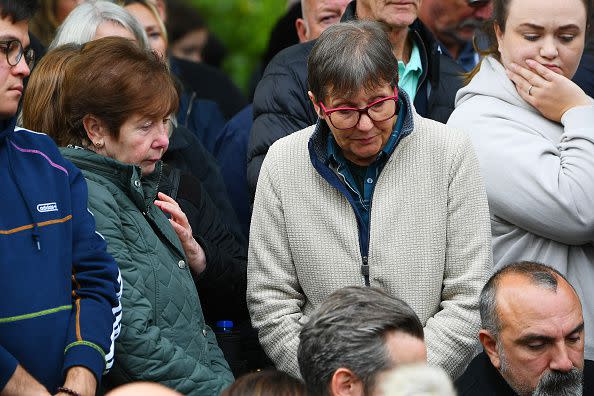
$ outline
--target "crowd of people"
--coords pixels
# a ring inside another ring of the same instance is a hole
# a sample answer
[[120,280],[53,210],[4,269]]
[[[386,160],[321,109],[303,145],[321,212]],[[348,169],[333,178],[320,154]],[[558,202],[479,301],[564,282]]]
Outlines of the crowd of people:
[[591,27],[594,12],[592,0],[408,0],[300,0],[272,32],[291,31],[289,37],[272,37],[251,103],[218,67],[224,51],[196,10],[180,0],[0,0],[0,178],[5,205],[0,217],[0,395],[139,395],[312,396],[483,395],[594,395],[594,295],[588,285],[594,282],[594,43]]

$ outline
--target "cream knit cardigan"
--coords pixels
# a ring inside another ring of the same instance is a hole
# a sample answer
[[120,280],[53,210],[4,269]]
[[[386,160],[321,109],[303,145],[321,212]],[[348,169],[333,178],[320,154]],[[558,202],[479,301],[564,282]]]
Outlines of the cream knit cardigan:
[[[373,197],[370,224],[369,270],[371,286],[376,286],[404,300],[414,309],[424,326],[429,362],[441,366],[454,378],[460,375],[470,360],[476,347],[479,326],[478,297],[491,268],[490,230],[487,200],[476,157],[469,139],[466,135],[434,121],[422,118],[413,112],[414,131],[401,140],[379,176]],[[347,199],[315,170],[310,160],[308,142],[316,126],[311,126],[279,140],[271,146],[262,167],[257,186],[250,233],[247,300],[253,324],[258,330],[262,346],[278,368],[299,377],[297,354],[300,328],[314,309],[334,290],[351,285],[365,285],[360,269],[361,258],[355,214]]]

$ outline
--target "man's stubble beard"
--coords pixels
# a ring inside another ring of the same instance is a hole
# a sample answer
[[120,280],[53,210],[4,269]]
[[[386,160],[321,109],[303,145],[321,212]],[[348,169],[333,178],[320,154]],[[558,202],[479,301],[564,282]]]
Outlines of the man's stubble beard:
[[507,362],[504,351],[499,342],[497,346],[501,364],[500,369],[501,374],[512,389],[520,396],[582,396],[583,392],[583,370],[574,367],[567,373],[547,370],[541,377],[534,391],[528,388],[526,384],[516,384],[511,374],[511,370]]

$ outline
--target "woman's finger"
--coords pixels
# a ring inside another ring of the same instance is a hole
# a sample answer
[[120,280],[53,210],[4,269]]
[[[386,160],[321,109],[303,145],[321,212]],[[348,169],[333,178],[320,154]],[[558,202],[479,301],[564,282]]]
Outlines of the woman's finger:
[[534,71],[530,69],[520,66],[514,63],[513,62],[510,66],[511,71],[519,75],[531,85],[534,86],[541,87],[545,84],[546,80]]
[[517,91],[522,98],[529,103],[532,104],[534,91],[537,88],[534,86],[522,76],[519,74],[517,74],[510,70],[507,70],[507,75],[514,83]]
[[168,202],[157,200],[153,203],[163,211],[168,214],[177,222],[181,224],[186,227],[190,225],[185,214],[178,205],[173,204]]
[[527,59],[526,62],[529,67],[536,73],[545,80],[551,82],[558,76],[555,72],[546,67],[539,63],[531,59]]
[[172,198],[165,194],[161,192],[158,192],[158,198],[163,201],[170,203],[179,207],[178,203]]

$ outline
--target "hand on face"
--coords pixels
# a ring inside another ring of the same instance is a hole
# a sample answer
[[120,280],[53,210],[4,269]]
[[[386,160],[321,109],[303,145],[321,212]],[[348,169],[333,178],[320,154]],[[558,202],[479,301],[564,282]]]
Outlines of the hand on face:
[[205,254],[202,248],[194,238],[191,227],[185,214],[181,209],[175,200],[163,193],[159,192],[158,199],[154,201],[155,205],[168,215],[172,216],[169,220],[173,228],[180,240],[188,261],[190,268],[198,275],[206,269],[206,259]]
[[562,75],[557,73],[550,69],[531,59],[526,59],[527,68],[512,62],[506,72],[509,78],[513,81],[520,96],[527,102],[533,106],[546,118],[558,123],[565,112],[575,107],[580,106],[594,104],[593,99],[586,95],[582,89],[570,80]]

